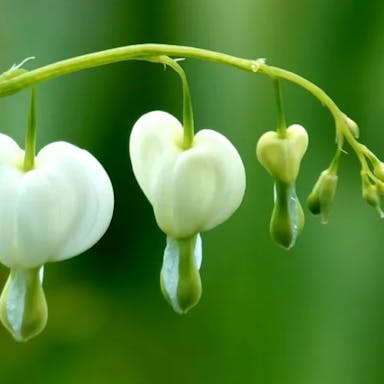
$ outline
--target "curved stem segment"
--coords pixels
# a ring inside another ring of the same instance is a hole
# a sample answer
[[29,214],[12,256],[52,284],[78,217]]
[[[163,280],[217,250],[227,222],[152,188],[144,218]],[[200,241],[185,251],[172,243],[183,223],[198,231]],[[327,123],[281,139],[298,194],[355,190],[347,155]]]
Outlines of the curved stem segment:
[[177,61],[167,56],[161,56],[157,58],[152,58],[150,61],[162,63],[172,68],[179,76],[182,82],[183,94],[183,125],[184,131],[183,144],[183,148],[186,149],[190,148],[192,146],[194,135],[194,124],[192,103],[190,93],[188,82],[184,71]]
[[263,73],[272,78],[279,78],[287,80],[296,84],[302,87],[311,93],[330,109],[335,118],[343,114],[330,97],[320,88],[311,82],[292,72],[280,68],[267,65],[264,59],[258,59],[254,60],[241,58],[218,52],[193,47],[161,44],[139,44],[105,50],[76,57],[56,62],[28,72],[21,73],[14,77],[10,75],[0,80],[0,98],[15,93],[23,89],[42,82],[71,73],[91,68],[118,62],[132,60],[147,60],[148,58],[161,56],[182,57],[209,61],[230,66],[247,71]]
[[236,57],[222,53],[198,48],[183,46],[159,44],[139,44],[105,50],[76,57],[56,62],[28,72],[22,73],[14,77],[9,73],[6,78],[1,79],[0,84],[0,98],[9,95],[36,84],[71,73],[91,68],[124,61],[133,60],[147,60],[148,58],[160,56],[181,57],[197,59],[219,63],[235,67],[246,71],[257,72],[263,60],[250,60]]
[[329,109],[336,122],[337,137],[345,136],[347,141],[359,156],[359,150],[356,145],[357,141],[350,133],[350,125],[348,117],[343,113],[329,96],[319,87],[308,80],[292,72],[276,67],[267,65],[264,59],[253,60],[241,58],[218,52],[193,47],[161,44],[139,44],[105,50],[76,57],[50,64],[28,72],[21,69],[11,70],[0,76],[0,98],[45,81],[51,79],[82,70],[128,60],[151,60],[151,58],[162,56],[192,58],[223,64],[247,71],[265,74],[273,79],[280,78],[294,83],[307,90]]
[[28,72],[20,70],[12,76],[12,70],[7,71],[7,76],[0,76],[0,98],[15,93],[23,89],[45,81],[71,73],[91,68],[128,60],[151,60],[151,58],[162,56],[190,58],[209,61],[230,66],[250,72],[256,72],[265,74],[274,79],[278,78],[287,80],[300,86],[311,93],[328,108],[336,120],[343,119],[345,116],[333,101],[322,89],[306,79],[292,72],[276,67],[267,65],[264,59],[258,59],[254,60],[241,58],[219,52],[192,47],[161,44],[139,44],[105,50],[76,57],[56,62]]

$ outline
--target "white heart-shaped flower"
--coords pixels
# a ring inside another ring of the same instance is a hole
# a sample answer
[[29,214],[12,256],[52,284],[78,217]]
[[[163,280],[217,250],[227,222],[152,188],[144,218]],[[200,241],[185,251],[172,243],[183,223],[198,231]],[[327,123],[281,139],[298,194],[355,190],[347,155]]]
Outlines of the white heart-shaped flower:
[[208,230],[227,220],[239,206],[242,200],[245,188],[245,170],[241,159],[236,149],[227,138],[214,130],[201,130],[194,137],[192,145],[189,149],[183,149],[183,126],[176,118],[166,112],[158,111],[153,111],[142,116],[133,127],[130,138],[130,155],[134,174],[141,188],[153,207],[157,223],[162,230],[169,236],[175,238],[186,238],[196,233]]
[[52,143],[43,148],[35,158],[35,167],[26,173],[23,169],[24,151],[8,136],[0,133],[0,262],[10,268],[19,269],[35,268],[47,262],[66,259],[80,254],[96,243],[105,232],[111,220],[114,202],[113,190],[109,177],[99,162],[88,152],[65,142]]

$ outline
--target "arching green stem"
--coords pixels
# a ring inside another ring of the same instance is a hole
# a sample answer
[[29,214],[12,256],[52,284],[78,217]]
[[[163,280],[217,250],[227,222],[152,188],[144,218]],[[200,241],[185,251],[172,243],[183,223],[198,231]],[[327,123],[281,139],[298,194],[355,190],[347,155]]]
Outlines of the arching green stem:
[[279,78],[289,81],[298,85],[310,92],[323,104],[327,107],[336,119],[341,119],[344,115],[333,101],[322,89],[306,79],[292,72],[276,67],[267,65],[264,59],[245,59],[214,51],[192,47],[184,46],[160,44],[138,44],[101,51],[75,57],[44,66],[28,72],[20,71],[13,77],[11,71],[7,71],[7,76],[0,76],[0,98],[9,95],[36,84],[71,73],[91,68],[124,61],[133,60],[147,60],[158,56],[180,57],[196,59],[213,62],[230,66],[247,71],[256,73],[256,72],[265,74],[274,79]]
[[261,64],[265,60],[252,60],[240,58],[218,52],[197,48],[184,46],[160,44],[139,44],[105,50],[75,57],[44,66],[28,72],[19,71],[18,76],[13,76],[7,70],[7,76],[0,76],[0,97],[6,96],[36,84],[71,73],[91,68],[124,61],[133,60],[147,60],[154,57],[163,56],[191,58],[214,62],[231,66],[240,69],[252,72],[257,72]]
[[154,57],[165,56],[190,58],[214,62],[230,66],[250,72],[266,74],[273,79],[279,78],[292,82],[307,90],[329,109],[335,120],[337,137],[344,136],[361,161],[362,157],[359,144],[349,129],[348,117],[343,113],[329,96],[319,87],[308,80],[292,72],[276,67],[267,65],[264,59],[253,60],[241,58],[218,52],[193,47],[161,44],[139,44],[105,50],[76,57],[50,64],[28,72],[19,68],[13,71],[9,70],[0,76],[0,98],[9,95],[47,80],[82,70],[128,60],[149,60]]
[[267,65],[264,59],[245,59],[214,51],[192,47],[184,46],[160,44],[139,44],[105,50],[76,57],[56,62],[31,71],[19,74],[13,78],[10,74],[4,78],[0,78],[0,97],[6,96],[41,82],[75,72],[91,68],[124,61],[133,60],[147,60],[148,58],[162,56],[190,58],[213,62],[230,66],[250,72],[256,72],[265,74],[272,78],[278,78],[287,80],[296,84],[307,90],[311,93],[330,109],[335,118],[343,114],[330,97],[320,88],[308,80],[292,72],[280,68]]

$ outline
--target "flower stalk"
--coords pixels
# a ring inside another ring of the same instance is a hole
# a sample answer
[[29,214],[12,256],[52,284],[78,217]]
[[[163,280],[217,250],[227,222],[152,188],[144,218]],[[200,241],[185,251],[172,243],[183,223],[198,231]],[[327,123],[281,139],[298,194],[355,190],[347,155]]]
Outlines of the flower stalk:
[[29,110],[28,123],[26,132],[25,143],[24,169],[25,172],[27,172],[34,168],[35,153],[36,143],[36,91],[34,85],[31,89],[30,107]]

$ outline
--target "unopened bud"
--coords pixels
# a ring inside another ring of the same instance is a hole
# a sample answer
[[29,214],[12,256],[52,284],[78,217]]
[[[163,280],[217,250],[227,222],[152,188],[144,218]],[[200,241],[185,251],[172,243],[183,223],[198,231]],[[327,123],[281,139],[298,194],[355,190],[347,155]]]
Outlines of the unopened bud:
[[259,161],[276,180],[287,183],[291,183],[295,181],[298,175],[301,161],[306,151],[308,144],[308,135],[305,129],[301,125],[295,124],[286,129],[286,134],[282,137],[276,132],[270,131],[263,134],[258,141],[256,151],[257,157]]
[[338,177],[328,169],[322,172],[307,200],[307,204],[310,211],[315,215],[320,214],[322,223],[327,223],[328,221],[330,211],[334,198],[337,186]]
[[384,217],[384,213],[381,208],[381,198],[379,189],[377,185],[378,184],[372,184],[369,179],[369,178],[366,173],[362,173],[362,195],[364,199],[368,204],[377,209],[381,217]]
[[356,122],[349,118],[350,117],[345,116],[348,129],[349,129],[352,134],[356,139],[359,138],[359,128]]
[[375,175],[380,181],[384,182],[384,163],[380,161],[378,161],[373,164],[373,170]]
[[380,204],[380,196],[376,185],[371,184],[363,188],[363,197],[369,205],[370,205],[376,208],[381,205]]

